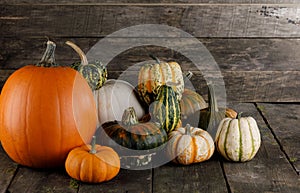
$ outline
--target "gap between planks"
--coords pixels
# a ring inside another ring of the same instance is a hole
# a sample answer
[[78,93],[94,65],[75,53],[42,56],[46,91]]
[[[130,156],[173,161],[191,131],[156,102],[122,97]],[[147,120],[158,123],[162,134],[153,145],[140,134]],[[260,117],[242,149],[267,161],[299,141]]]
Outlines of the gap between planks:
[[300,173],[293,164],[290,159],[290,158],[284,149],[280,141],[276,135],[269,122],[265,116],[264,115],[261,109],[260,109],[258,104],[256,103],[254,103],[255,106],[260,115],[264,121],[268,128],[272,134],[274,138],[279,146],[281,151],[282,151],[289,163],[290,164],[297,175],[300,175]]

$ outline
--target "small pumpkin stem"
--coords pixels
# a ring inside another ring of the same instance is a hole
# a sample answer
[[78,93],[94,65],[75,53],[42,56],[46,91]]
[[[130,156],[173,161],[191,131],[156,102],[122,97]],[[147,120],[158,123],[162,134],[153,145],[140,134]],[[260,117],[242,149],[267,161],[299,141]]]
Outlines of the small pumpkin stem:
[[193,74],[191,71],[187,71],[189,72],[185,73],[185,77],[189,80],[192,78]]
[[239,112],[241,113],[238,113],[237,119],[240,119],[242,117],[242,113],[244,112]]
[[133,107],[128,107],[130,108],[125,109],[123,114],[122,117],[122,123],[127,126],[134,125],[138,123],[138,119],[135,111]]
[[214,87],[212,84],[208,84],[208,89],[209,87],[208,94],[208,100],[210,112],[216,112],[220,111],[218,109],[217,101],[215,96]]
[[149,56],[159,64],[162,62],[155,56],[151,54]]
[[185,128],[186,128],[185,135],[190,135],[191,133],[191,128],[190,124],[187,124]]
[[83,65],[87,65],[88,63],[88,61],[86,55],[84,53],[77,45],[70,41],[66,41],[65,43],[74,49],[80,57],[81,59],[81,64]]
[[40,61],[36,66],[47,67],[49,67],[56,66],[55,61],[54,53],[55,53],[56,44],[53,42],[49,40],[48,39],[47,44],[46,51],[44,53],[41,60]]
[[91,149],[89,153],[94,154],[96,154],[97,153],[96,148],[96,136],[93,136],[92,138],[91,145]]

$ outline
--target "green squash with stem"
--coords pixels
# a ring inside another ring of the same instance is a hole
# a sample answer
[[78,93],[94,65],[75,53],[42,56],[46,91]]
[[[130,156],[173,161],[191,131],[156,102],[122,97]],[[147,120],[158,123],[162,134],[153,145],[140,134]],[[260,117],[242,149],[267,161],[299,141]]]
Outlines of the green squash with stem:
[[107,79],[107,70],[106,66],[101,63],[101,62],[96,60],[94,63],[89,63],[86,56],[82,50],[75,44],[73,42],[67,41],[66,44],[73,48],[81,58],[81,62],[77,62],[71,65],[76,70],[85,78],[89,85],[92,90],[97,90],[102,87],[102,86]]

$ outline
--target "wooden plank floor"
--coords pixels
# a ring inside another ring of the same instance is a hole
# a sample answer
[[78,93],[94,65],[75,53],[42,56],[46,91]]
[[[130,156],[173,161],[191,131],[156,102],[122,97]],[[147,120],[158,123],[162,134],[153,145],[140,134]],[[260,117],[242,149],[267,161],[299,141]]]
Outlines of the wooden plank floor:
[[226,161],[220,157],[217,153],[209,160],[205,162],[188,166],[180,166],[170,163],[153,169],[143,170],[129,170],[121,169],[120,173],[111,181],[95,185],[78,182],[67,175],[63,168],[52,170],[36,170],[21,166],[11,161],[2,148],[0,148],[0,193],[39,192],[51,193],[56,192],[73,193],[77,192],[81,193],[90,192],[134,193],[137,192],[149,193],[153,192],[157,193],[198,192],[211,192],[220,193],[224,192],[233,193],[252,193],[267,192],[300,193],[300,129],[298,125],[300,118],[300,104],[293,104],[287,103],[283,104],[259,103],[240,103],[238,104],[230,104],[230,106],[240,112],[244,112],[244,116],[250,115],[256,119],[262,135],[262,144],[258,153],[254,159],[245,163],[234,163]]

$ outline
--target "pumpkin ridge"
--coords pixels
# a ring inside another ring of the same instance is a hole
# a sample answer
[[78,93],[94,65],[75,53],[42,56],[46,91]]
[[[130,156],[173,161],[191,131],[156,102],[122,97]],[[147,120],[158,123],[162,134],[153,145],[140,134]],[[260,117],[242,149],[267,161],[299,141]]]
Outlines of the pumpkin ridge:
[[207,151],[206,156],[204,160],[206,160],[211,156],[211,152],[210,145],[207,139],[202,135],[199,136],[204,139],[205,142],[207,147],[209,147],[208,149],[208,153]]
[[[188,162],[193,163],[196,158],[197,152],[197,148],[192,148],[193,151],[191,151],[191,160]],[[192,140],[192,146],[190,147],[197,147],[196,139],[197,138],[190,136]]]
[[[81,163],[77,165],[80,167],[78,168],[79,174],[79,179],[83,181],[85,178],[86,180],[86,176],[85,173],[91,173],[89,172],[84,172],[86,169],[85,164],[86,166],[87,159],[89,159],[89,156],[82,156],[81,159]],[[89,165],[88,163],[87,165]]]
[[250,157],[251,159],[255,151],[254,138],[253,137],[252,128],[248,119],[246,119],[248,124],[251,138],[252,151]]
[[[32,86],[32,81],[34,78],[33,74],[36,72],[32,72],[34,73],[31,73],[31,77],[30,80],[29,80],[27,85],[28,87],[24,89],[23,90],[27,91],[26,96],[26,100],[25,109],[26,115],[30,113],[27,112],[29,112],[28,108],[29,100],[29,93],[30,93],[29,91]],[[29,131],[28,126],[28,116],[25,116],[25,127],[24,125],[25,129],[24,128],[25,133],[24,136],[26,136],[26,146],[27,152],[30,152],[29,136],[28,129]],[[30,162],[32,166],[34,162],[33,161],[31,156],[27,156],[29,157],[27,158],[29,162]],[[20,158],[19,152],[15,150],[17,156]],[[15,143],[12,143],[15,148]],[[25,153],[28,155],[29,155],[29,153]],[[34,70],[36,69],[34,68],[33,68]]]
[[[64,131],[63,126],[61,119],[62,116],[63,118],[63,114],[61,108],[60,109],[61,103],[61,97],[59,95],[60,91],[59,93],[58,87],[56,87],[56,94],[58,97],[57,96],[59,113],[58,119],[59,119],[58,121],[60,125],[59,124],[60,128],[60,135],[58,140],[59,142],[59,151],[62,152],[64,142],[62,136],[65,136],[63,135]],[[56,82],[59,79],[55,79]]]
[[223,143],[225,155],[228,160],[233,160],[228,156],[227,147],[227,140],[229,132],[230,127],[232,120],[230,120],[227,127],[225,136],[224,145]]
[[[171,158],[175,159],[177,163],[179,163],[178,159],[178,155],[176,155],[177,153],[178,148],[179,144],[179,140],[180,142],[181,138],[183,135],[178,137],[179,136],[175,135],[169,140],[173,139],[173,146],[176,148],[170,148],[171,156]],[[178,152],[181,153],[183,152]],[[168,143],[170,143],[169,141]]]
[[240,144],[239,149],[239,161],[241,161],[243,154],[243,148],[242,137],[242,133],[240,123],[240,118],[238,118],[238,122],[239,134],[240,135],[239,138],[240,138],[239,141],[239,146]]

